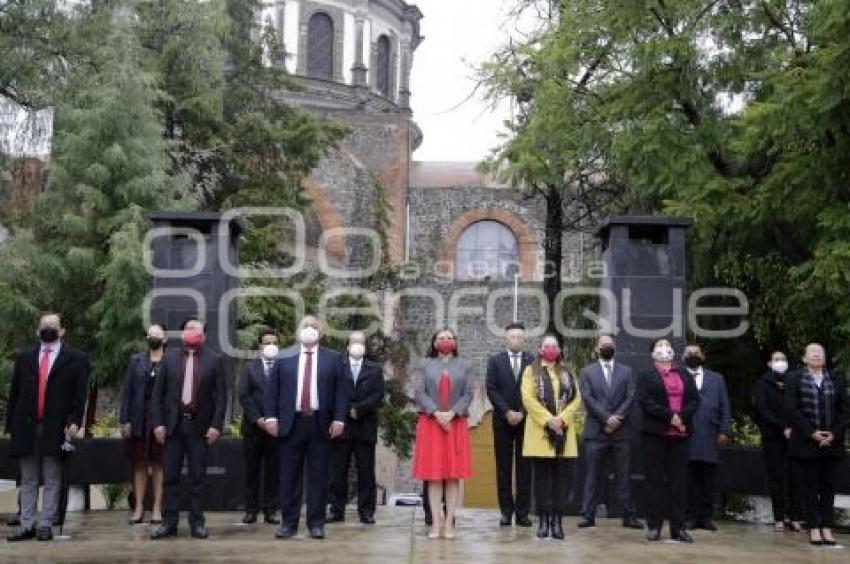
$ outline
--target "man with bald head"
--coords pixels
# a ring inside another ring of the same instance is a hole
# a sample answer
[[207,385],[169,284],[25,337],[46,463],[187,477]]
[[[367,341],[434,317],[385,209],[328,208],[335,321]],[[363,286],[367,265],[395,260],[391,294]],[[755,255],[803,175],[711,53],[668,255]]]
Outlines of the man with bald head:
[[311,538],[323,540],[328,488],[328,474],[331,440],[342,435],[348,409],[347,385],[338,353],[319,345],[322,332],[321,324],[315,316],[306,316],[299,324],[297,338],[299,345],[295,354],[277,360],[271,370],[267,384],[264,409],[265,430],[279,439],[281,524],[275,534],[278,539],[289,539],[295,536],[298,528],[304,490],[303,483],[305,462],[307,466],[307,527]]
[[342,355],[342,370],[346,379],[349,407],[343,435],[333,441],[330,490],[331,522],[342,522],[345,518],[345,507],[348,497],[348,474],[352,455],[356,461],[358,514],[362,524],[373,524],[377,498],[375,470],[375,452],[378,434],[378,410],[384,402],[384,377],[381,365],[366,358],[366,334],[360,330],[350,333],[346,356]]

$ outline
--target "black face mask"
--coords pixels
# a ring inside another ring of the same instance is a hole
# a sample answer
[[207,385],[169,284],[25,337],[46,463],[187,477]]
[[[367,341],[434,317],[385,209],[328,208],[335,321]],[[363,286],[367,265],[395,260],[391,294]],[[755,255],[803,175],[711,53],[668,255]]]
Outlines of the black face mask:
[[151,350],[156,350],[161,349],[164,343],[164,340],[160,338],[148,338],[147,341],[148,345]]
[[695,369],[699,368],[703,364],[704,360],[701,356],[697,355],[688,355],[684,357],[684,363],[688,368]]
[[53,343],[59,339],[59,330],[53,327],[45,327],[39,331],[39,337],[42,342],[47,343]]
[[615,353],[615,348],[612,346],[606,346],[600,348],[598,352],[599,358],[606,361],[610,360],[614,357]]

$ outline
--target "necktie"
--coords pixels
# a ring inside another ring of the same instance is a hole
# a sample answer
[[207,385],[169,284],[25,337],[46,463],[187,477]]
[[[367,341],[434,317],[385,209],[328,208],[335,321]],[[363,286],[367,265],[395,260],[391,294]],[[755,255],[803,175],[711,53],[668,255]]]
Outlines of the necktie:
[[610,364],[606,363],[603,363],[603,370],[606,383],[606,384],[609,388],[611,384],[611,368]]
[[311,405],[312,371],[312,351],[305,351],[304,371],[302,381],[302,390],[300,402],[300,412],[304,414],[308,414],[312,412]]
[[264,372],[266,377],[268,377],[273,365],[273,361],[264,361]]
[[187,350],[187,357],[182,389],[181,400],[183,404],[187,406],[192,405],[193,395],[194,373],[193,364],[195,351]]
[[352,375],[354,383],[356,384],[359,376],[360,368],[360,362],[356,362],[351,365],[351,367]]
[[39,363],[39,384],[38,393],[37,418],[40,422],[43,418],[45,403],[47,382],[50,366],[50,354],[53,350],[49,347],[45,347]]
[[519,355],[515,354],[511,354],[512,359],[511,362],[513,374],[516,380],[518,379],[520,370]]

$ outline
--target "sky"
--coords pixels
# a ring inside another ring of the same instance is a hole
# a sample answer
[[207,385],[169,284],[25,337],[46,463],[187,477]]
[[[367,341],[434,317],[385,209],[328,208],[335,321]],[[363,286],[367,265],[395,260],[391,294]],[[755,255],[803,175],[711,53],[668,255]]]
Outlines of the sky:
[[416,161],[478,161],[486,157],[499,141],[497,133],[503,129],[502,124],[509,116],[509,106],[506,102],[493,112],[479,95],[467,100],[475,88],[474,67],[487,60],[496,49],[507,42],[512,30],[507,13],[513,2],[509,0],[407,0],[419,7],[424,16],[420,26],[424,40],[415,51],[411,79],[411,105],[414,113],[413,117],[424,133],[424,142],[414,154]]

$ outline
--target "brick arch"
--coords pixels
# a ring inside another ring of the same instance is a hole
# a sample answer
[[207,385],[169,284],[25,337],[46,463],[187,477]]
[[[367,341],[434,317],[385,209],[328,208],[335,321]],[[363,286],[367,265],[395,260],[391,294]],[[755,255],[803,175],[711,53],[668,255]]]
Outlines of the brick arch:
[[452,265],[452,274],[456,266],[456,252],[458,239],[467,227],[480,221],[495,221],[501,223],[511,231],[517,239],[519,256],[519,271],[523,282],[533,281],[537,265],[536,248],[537,242],[532,232],[520,217],[507,210],[480,208],[466,212],[454,220],[451,225],[441,247],[440,259]]
[[[316,180],[312,178],[306,178],[301,182],[312,202],[312,206],[318,218],[323,230],[343,227],[342,221],[340,216],[327,194],[324,187]],[[341,235],[332,235],[326,239],[326,245],[328,254],[337,259],[343,259],[346,255],[346,246],[344,237]]]

